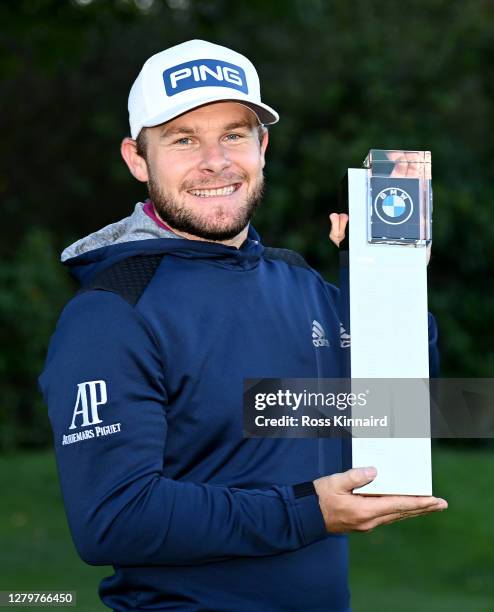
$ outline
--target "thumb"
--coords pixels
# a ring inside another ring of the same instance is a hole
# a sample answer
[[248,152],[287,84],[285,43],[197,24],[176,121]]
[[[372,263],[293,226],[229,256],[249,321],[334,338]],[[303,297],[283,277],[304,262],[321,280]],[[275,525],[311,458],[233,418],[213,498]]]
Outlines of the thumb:
[[373,481],[377,475],[377,471],[375,467],[362,467],[360,468],[353,468],[335,476],[338,480],[338,487],[342,491],[349,492],[356,488],[361,487]]

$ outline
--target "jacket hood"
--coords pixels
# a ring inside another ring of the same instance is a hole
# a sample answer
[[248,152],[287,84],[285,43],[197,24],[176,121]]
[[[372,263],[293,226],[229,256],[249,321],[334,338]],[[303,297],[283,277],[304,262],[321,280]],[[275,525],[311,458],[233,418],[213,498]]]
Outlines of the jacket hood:
[[98,273],[121,260],[137,255],[163,253],[169,253],[179,257],[188,258],[207,259],[212,263],[221,267],[247,269],[257,266],[263,248],[259,236],[252,226],[249,226],[248,236],[239,249],[217,243],[185,239],[159,226],[143,211],[144,203],[139,202],[130,216],[109,225],[77,241],[65,249],[61,255],[61,261],[70,268],[70,272],[81,284],[85,284]]

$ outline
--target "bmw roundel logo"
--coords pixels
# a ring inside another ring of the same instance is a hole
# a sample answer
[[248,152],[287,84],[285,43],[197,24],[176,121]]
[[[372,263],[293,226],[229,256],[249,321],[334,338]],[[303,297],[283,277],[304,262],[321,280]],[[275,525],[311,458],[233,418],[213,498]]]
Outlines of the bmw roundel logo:
[[387,224],[394,225],[398,225],[407,221],[413,213],[413,201],[409,194],[400,188],[395,188],[389,187],[380,191],[374,200],[374,209],[380,220]]

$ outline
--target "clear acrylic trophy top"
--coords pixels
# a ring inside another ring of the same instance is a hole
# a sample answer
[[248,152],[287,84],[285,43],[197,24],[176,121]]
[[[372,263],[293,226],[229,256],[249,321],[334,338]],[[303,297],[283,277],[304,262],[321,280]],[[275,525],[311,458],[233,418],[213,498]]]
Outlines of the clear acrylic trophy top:
[[432,239],[432,197],[431,174],[431,153],[426,151],[385,150],[371,149],[363,164],[368,170],[368,240],[372,243],[399,244],[413,246],[426,246]]

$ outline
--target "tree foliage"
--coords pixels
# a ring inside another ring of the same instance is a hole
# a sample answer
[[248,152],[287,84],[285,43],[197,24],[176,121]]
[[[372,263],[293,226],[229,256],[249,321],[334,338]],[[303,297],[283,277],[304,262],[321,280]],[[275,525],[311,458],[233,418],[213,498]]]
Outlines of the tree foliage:
[[[4,142],[0,171],[3,235],[1,318],[7,332],[1,355],[4,409],[21,414],[37,401],[34,378],[41,365],[41,347],[46,345],[54,317],[67,297],[66,271],[47,259],[52,243],[57,250],[82,235],[129,214],[136,200],[144,198],[144,187],[131,179],[119,156],[119,140],[128,133],[126,102],[130,86],[148,55],[190,38],[201,38],[229,46],[251,57],[260,74],[264,99],[281,113],[281,122],[271,129],[267,168],[267,196],[254,222],[265,243],[296,249],[331,280],[337,279],[337,258],[327,239],[327,213],[333,208],[337,184],[348,167],[360,165],[369,148],[403,148],[432,150],[434,197],[434,246],[430,272],[430,306],[440,324],[444,376],[492,376],[494,363],[491,273],[494,238],[492,183],[494,156],[491,55],[494,45],[492,26],[494,6],[489,0],[410,0],[406,3],[389,0],[89,0],[20,0],[0,3],[4,48],[0,58],[3,85],[0,93]],[[28,316],[18,316],[20,307],[28,310]]]

